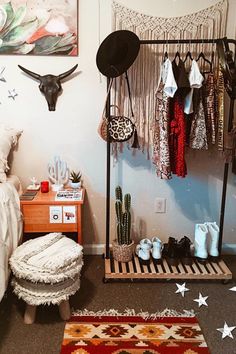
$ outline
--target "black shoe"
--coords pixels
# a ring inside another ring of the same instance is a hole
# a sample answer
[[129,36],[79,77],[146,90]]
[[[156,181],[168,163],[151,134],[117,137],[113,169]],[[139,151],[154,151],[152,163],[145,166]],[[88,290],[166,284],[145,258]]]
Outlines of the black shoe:
[[179,259],[178,251],[177,242],[175,238],[169,236],[168,243],[164,244],[163,252],[162,253],[163,257],[165,257],[170,265],[175,266],[177,266],[179,262],[178,257]]
[[191,241],[188,237],[184,236],[181,240],[180,239],[177,245],[178,249],[178,254],[181,259],[183,263],[183,264],[188,265],[192,265],[193,261],[191,253],[190,245],[191,247]]

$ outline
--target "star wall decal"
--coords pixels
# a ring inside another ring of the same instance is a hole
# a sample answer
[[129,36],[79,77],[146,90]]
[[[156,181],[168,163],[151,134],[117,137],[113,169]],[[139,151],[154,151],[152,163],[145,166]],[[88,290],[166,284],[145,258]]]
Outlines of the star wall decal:
[[236,293],[236,286],[233,287],[228,290],[235,291]]
[[0,81],[5,82],[6,82],[6,80],[3,76],[3,73],[5,69],[5,67],[1,67],[0,72]]
[[11,99],[15,100],[15,97],[18,96],[18,95],[15,89],[11,89],[13,90],[8,90],[8,98],[13,98]]
[[223,339],[228,336],[229,337],[233,339],[234,338],[231,332],[236,328],[236,326],[229,327],[225,321],[224,327],[222,328],[218,328],[217,331],[220,331],[222,334],[222,339]]
[[199,293],[199,297],[198,299],[194,299],[193,301],[198,302],[199,307],[203,306],[201,305],[208,306],[207,302],[206,304],[206,301],[208,297],[208,296],[203,297],[201,293]]
[[185,295],[185,292],[188,291],[189,291],[189,289],[185,287],[185,285],[186,283],[181,284],[183,285],[176,283],[176,285],[178,288],[175,293],[181,293],[182,297],[186,296]]

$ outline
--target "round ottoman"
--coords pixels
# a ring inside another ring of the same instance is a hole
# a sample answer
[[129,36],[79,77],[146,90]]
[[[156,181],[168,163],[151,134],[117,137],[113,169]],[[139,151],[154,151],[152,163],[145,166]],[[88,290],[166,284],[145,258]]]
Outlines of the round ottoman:
[[60,233],[51,233],[28,241],[19,246],[13,253],[10,259],[10,265],[14,276],[11,283],[13,287],[14,292],[18,297],[23,299],[27,303],[24,319],[25,323],[29,324],[34,322],[36,313],[36,306],[50,304],[59,305],[59,311],[63,320],[69,319],[70,315],[69,297],[75,293],[80,287],[80,274],[83,263],[83,259],[82,246]]

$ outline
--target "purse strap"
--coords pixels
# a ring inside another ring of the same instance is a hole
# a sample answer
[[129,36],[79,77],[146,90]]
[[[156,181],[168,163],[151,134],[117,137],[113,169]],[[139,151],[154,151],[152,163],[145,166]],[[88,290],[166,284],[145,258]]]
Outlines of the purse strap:
[[[125,77],[127,85],[129,99],[131,112],[131,116],[134,117],[133,108],[132,109],[131,93],[129,81],[127,71],[125,73]],[[106,117],[105,114],[108,97],[110,93],[113,82],[113,78],[112,78],[109,83],[109,84],[106,97],[103,111],[102,116],[105,120]],[[110,105],[110,107],[116,107],[119,111],[119,107],[116,105]],[[120,115],[120,112],[119,113]]]
[[130,86],[127,72],[126,70],[125,75],[125,76],[127,84],[129,99],[130,102],[131,116],[134,117],[133,108],[132,108],[131,93]]

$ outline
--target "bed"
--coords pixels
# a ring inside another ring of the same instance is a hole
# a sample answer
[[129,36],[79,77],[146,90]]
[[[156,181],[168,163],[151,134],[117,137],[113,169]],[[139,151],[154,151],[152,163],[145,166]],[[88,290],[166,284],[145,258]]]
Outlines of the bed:
[[12,253],[21,241],[22,235],[22,217],[20,209],[20,203],[19,196],[21,193],[21,186],[19,178],[13,175],[7,176],[6,172],[9,170],[8,161],[8,156],[11,150],[17,143],[18,139],[22,132],[18,130],[4,127],[5,126],[0,125],[0,301],[1,301],[7,287],[10,273],[9,264],[9,259]]

